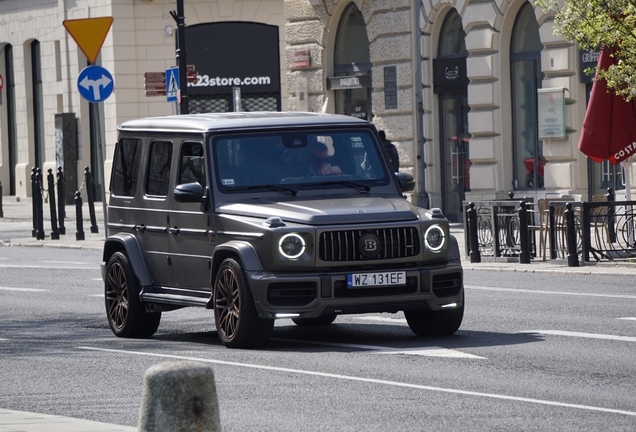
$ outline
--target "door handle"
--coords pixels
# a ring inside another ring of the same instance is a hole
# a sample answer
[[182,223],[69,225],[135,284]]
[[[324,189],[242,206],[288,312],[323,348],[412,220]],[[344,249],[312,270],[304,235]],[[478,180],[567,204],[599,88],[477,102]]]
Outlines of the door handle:
[[134,225],[133,229],[136,231],[141,232],[145,232],[146,230],[146,226],[143,224],[139,225]]
[[179,234],[180,230],[180,228],[175,226],[174,228],[169,228],[169,232],[175,235]]

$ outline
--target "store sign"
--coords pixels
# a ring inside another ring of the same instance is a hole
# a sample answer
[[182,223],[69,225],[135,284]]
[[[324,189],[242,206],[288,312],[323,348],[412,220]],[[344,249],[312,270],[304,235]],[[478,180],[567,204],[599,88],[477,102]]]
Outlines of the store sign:
[[196,80],[188,83],[188,95],[232,94],[232,87],[240,87],[242,93],[273,93],[280,94],[280,62],[278,26],[249,22],[218,22],[192,25],[186,27],[186,46],[188,63],[196,65]]
[[600,51],[591,51],[579,50],[579,77],[581,83],[591,83],[594,81],[595,73],[589,74],[585,73],[585,69],[591,68],[593,69],[597,67]]
[[370,75],[361,75],[359,76],[351,76],[333,77],[329,77],[327,83],[327,90],[342,90],[349,89],[366,88],[371,87],[372,81]]
[[310,50],[302,50],[294,52],[293,65],[294,68],[307,67],[311,66],[311,54]]
[[433,81],[435,93],[465,93],[469,81],[467,76],[466,57],[459,58],[446,58],[433,60]]
[[554,139],[561,139],[565,137],[565,88],[551,88],[549,89],[538,89],[538,133],[539,139],[545,140]]

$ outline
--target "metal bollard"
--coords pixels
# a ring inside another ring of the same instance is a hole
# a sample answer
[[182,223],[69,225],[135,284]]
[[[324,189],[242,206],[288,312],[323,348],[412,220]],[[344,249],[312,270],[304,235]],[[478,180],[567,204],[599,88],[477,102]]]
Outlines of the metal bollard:
[[529,236],[526,203],[522,201],[519,205],[519,209],[518,213],[519,221],[520,249],[519,260],[520,263],[529,264],[531,261],[530,257],[529,244]]
[[221,431],[220,421],[214,376],[212,369],[209,365],[192,361],[177,361],[157,364],[145,372],[138,431],[143,432],[158,431],[167,432],[190,431],[205,431],[210,432]]
[[577,241],[574,210],[572,208],[572,204],[567,202],[565,213],[564,211],[566,222],[566,236],[568,256],[568,267],[578,267],[579,265],[578,255],[577,248]]
[[2,184],[0,181],[0,218],[4,217],[3,211],[3,207],[2,196],[3,196],[2,191]]
[[48,169],[47,181],[48,185],[49,203],[50,208],[51,224],[51,240],[59,240],[59,233],[57,227],[56,207],[54,179],[52,169]]
[[36,196],[36,186],[35,167],[32,167],[31,174],[31,183],[32,205],[32,217],[33,221],[32,228],[32,237],[35,238],[37,229],[37,219]]
[[65,192],[64,175],[62,169],[62,167],[58,167],[56,176],[57,180],[57,188],[58,210],[59,226],[58,230],[59,234],[63,235],[66,233],[65,230],[64,220],[65,218]]
[[477,215],[474,203],[470,201],[469,205],[469,209],[467,210],[468,220],[470,253],[471,263],[481,263],[481,257],[479,249],[478,239],[477,224]]
[[81,194],[79,191],[76,191],[74,200],[76,208],[76,226],[77,230],[76,235],[76,241],[80,241],[85,240],[85,235],[83,229],[82,201]]
[[43,185],[42,174],[40,168],[36,168],[35,175],[36,195],[34,198],[36,201],[37,215],[37,219],[36,240],[45,240],[44,224],[43,215],[43,210],[42,183]]
[[85,182],[87,193],[88,202],[91,225],[90,229],[91,233],[99,233],[98,227],[96,221],[96,217],[94,203],[94,186],[89,168],[90,167],[85,167]]
[[[608,206],[607,215],[607,219],[608,233],[609,241],[612,243],[616,242],[615,217],[615,206]],[[612,188],[608,188],[607,201],[609,203],[615,202],[615,193]]]

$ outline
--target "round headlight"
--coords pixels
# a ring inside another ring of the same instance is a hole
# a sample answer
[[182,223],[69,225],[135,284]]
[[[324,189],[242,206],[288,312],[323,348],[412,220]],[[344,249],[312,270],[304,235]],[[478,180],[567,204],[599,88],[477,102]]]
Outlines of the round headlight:
[[442,228],[438,225],[432,225],[425,231],[424,238],[425,244],[428,249],[433,252],[439,252],[445,244],[445,234]]
[[279,250],[281,254],[287,258],[292,259],[298,258],[304,253],[306,246],[305,242],[302,237],[298,234],[294,233],[284,235],[279,242]]

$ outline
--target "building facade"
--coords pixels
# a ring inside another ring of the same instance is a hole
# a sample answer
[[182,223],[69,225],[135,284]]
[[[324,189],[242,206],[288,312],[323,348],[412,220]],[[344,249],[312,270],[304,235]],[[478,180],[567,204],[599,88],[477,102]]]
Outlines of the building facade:
[[[249,109],[275,109],[346,114],[372,121],[398,148],[402,170],[414,174],[417,187],[411,199],[421,206],[440,207],[453,222],[463,220],[463,200],[507,198],[509,192],[538,199],[549,193],[579,194],[585,200],[609,187],[622,188],[621,172],[608,164],[592,164],[576,149],[591,85],[583,70],[579,49],[553,33],[554,19],[527,0],[472,1],[468,0],[294,0],[275,1],[201,0],[185,2],[186,23],[191,29],[249,23],[269,26],[268,35],[278,33],[278,52],[270,51],[266,58],[277,58],[277,80],[278,91],[240,85]],[[77,121],[77,171],[88,165],[99,171],[95,161],[97,133],[105,144],[106,184],[116,136],[116,124],[131,118],[175,113],[175,105],[144,94],[144,73],[161,71],[175,64],[175,24],[170,15],[176,3],[162,0],[120,2],[111,0],[67,1],[4,0],[0,5],[0,43],[4,43],[0,66],[5,82],[0,109],[0,177],[6,194],[28,197],[31,166],[56,167],[60,158],[56,149],[56,117],[57,113],[73,113]],[[87,61],[61,26],[63,19],[114,16],[114,24],[104,44],[98,63],[110,70],[115,80],[115,94],[96,107],[79,98],[75,81]],[[215,65],[240,63],[254,55],[243,55],[243,49],[228,49],[214,55],[208,71],[199,71],[199,84],[193,89],[197,112],[228,110],[232,72],[215,70]],[[188,50],[231,44],[230,38],[217,31],[215,38],[198,36]],[[244,43],[259,45],[260,39],[256,37]],[[201,51],[192,58],[203,58]]]

